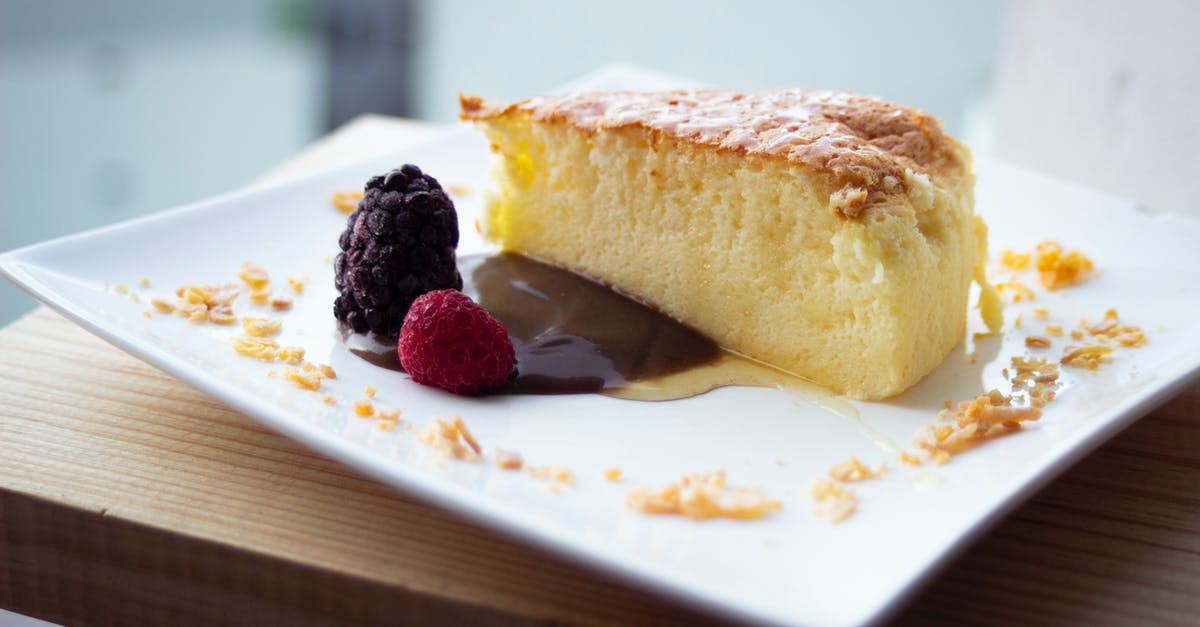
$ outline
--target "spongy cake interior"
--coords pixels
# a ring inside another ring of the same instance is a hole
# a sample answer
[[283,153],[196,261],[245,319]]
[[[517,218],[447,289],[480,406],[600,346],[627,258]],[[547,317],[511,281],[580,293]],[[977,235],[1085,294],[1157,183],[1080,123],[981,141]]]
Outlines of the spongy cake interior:
[[831,193],[825,180],[782,159],[749,156],[684,142],[634,126],[589,133],[563,121],[534,122],[528,112],[517,110],[478,122],[499,154],[483,226],[485,236],[507,249],[522,252],[596,278],[700,330],[724,346],[856,398],[883,398],[904,390],[932,370],[961,339],[965,331],[968,292],[977,253],[970,166],[960,176],[935,186],[925,175],[907,172],[902,200],[850,219],[831,209]]

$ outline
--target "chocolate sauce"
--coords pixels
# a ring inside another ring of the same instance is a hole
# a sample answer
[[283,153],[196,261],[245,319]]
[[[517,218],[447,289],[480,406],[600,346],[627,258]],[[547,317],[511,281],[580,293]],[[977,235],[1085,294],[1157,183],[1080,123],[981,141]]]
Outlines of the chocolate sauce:
[[722,352],[714,342],[698,332],[649,307],[585,277],[517,254],[505,254],[463,257],[459,262],[466,292],[505,325],[515,346],[518,375],[506,392],[536,394],[607,392],[625,388],[632,382],[659,378],[715,361]]
[[[723,355],[719,347],[704,335],[651,308],[586,277],[516,254],[503,253],[459,257],[459,267],[464,280],[463,290],[505,325],[513,342],[517,361],[517,378],[497,393],[532,394],[612,393],[629,387],[634,382],[662,379],[717,360]],[[375,335],[348,334],[342,329],[342,339],[351,352],[377,366],[401,371],[394,340]]]
[[[635,400],[668,400],[693,396],[727,385],[779,387],[806,398],[840,415],[854,413],[853,407],[820,388],[793,375],[723,349],[706,336],[657,311],[585,277],[514,253],[460,257],[459,264],[466,292],[506,326],[515,348],[518,376],[497,394],[554,394],[595,393]],[[342,338],[351,352],[378,366],[401,371],[394,340],[372,335],[347,334],[343,329]]]

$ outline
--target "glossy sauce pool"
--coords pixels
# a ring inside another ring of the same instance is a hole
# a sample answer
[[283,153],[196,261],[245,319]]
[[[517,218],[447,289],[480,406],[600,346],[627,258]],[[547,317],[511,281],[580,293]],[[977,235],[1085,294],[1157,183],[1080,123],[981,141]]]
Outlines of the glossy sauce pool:
[[[657,311],[585,277],[514,253],[465,256],[458,260],[466,292],[506,326],[515,348],[518,376],[497,394],[557,394],[594,393],[639,400],[669,400],[694,396],[728,384],[783,388],[840,415],[857,414],[848,402],[800,378],[726,350],[702,334]],[[379,366],[400,370],[394,343],[351,334],[344,339],[351,351]]]

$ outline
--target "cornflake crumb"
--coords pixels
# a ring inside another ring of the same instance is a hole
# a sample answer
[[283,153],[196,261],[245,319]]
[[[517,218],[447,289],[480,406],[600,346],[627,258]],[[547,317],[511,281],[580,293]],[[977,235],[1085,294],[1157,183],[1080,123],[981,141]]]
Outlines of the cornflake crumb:
[[539,479],[548,480],[564,484],[572,484],[574,480],[574,474],[569,468],[559,465],[553,466],[531,466],[526,468],[527,473],[534,477]]
[[352,410],[357,416],[364,417],[370,417],[374,415],[374,405],[369,401],[360,399],[353,402],[351,406]]
[[198,324],[205,322],[208,317],[208,313],[203,305],[194,305],[179,309],[180,315],[185,316],[189,323]]
[[355,191],[345,190],[343,191],[334,191],[331,195],[331,202],[332,206],[343,213],[351,213],[357,206],[358,202],[363,198],[363,191]]
[[1044,307],[1039,307],[1035,308],[1031,312],[1035,319],[1040,320],[1046,320],[1049,315],[1048,309]]
[[1093,262],[1084,254],[1076,250],[1065,252],[1060,244],[1050,239],[1037,244],[1035,265],[1039,275],[1039,279],[1043,286],[1050,290],[1055,290],[1080,283],[1087,279],[1094,266]]
[[400,418],[402,412],[398,409],[387,407],[376,406],[372,416],[375,421],[376,427],[384,431],[393,431],[398,427],[401,421]]
[[124,283],[117,283],[114,287],[116,292],[122,294],[126,294],[129,290],[128,285]]
[[1015,271],[1021,271],[1029,268],[1032,255],[1029,253],[1022,253],[1014,251],[1010,249],[1002,249],[1000,260],[1001,265]]
[[321,388],[322,378],[318,372],[314,371],[307,371],[290,367],[284,368],[284,377],[298,386],[304,389],[315,391]]
[[151,297],[150,302],[153,307],[162,313],[174,312],[196,325],[207,321],[215,324],[226,325],[236,322],[236,317],[233,313],[232,304],[238,294],[237,286],[231,283],[214,285],[184,285],[175,289],[176,301],[171,303],[161,297]]
[[1019,280],[1014,277],[1007,281],[998,282],[995,286],[999,293],[1003,294],[1007,292],[1011,293],[1010,299],[1013,303],[1017,303],[1025,301],[1032,301],[1034,298],[1034,292],[1029,287]]
[[1068,345],[1065,349],[1059,363],[1067,366],[1095,370],[1103,363],[1110,361],[1109,355],[1114,351],[1114,347],[1095,344],[1086,344],[1077,347]]
[[266,362],[280,361],[292,364],[299,364],[303,359],[306,351],[302,348],[291,346],[283,346],[268,338],[254,337],[232,337],[231,343],[235,352]]
[[247,286],[253,290],[261,290],[269,287],[269,275],[265,269],[253,262],[246,261],[240,264],[237,275]]
[[470,433],[459,416],[455,415],[450,421],[435,418],[422,429],[417,435],[418,439],[436,450],[441,456],[468,461],[479,461],[481,454],[481,448]]
[[1120,324],[1119,316],[1115,309],[1106,309],[1102,320],[1094,324],[1090,324],[1085,320],[1080,321],[1080,327],[1082,331],[1102,341],[1111,340],[1122,346],[1129,347],[1142,346],[1146,341],[1144,331],[1138,326]]
[[149,310],[145,310],[142,315],[146,318],[151,318],[152,316],[151,312]]
[[278,318],[272,318],[244,316],[241,322],[242,329],[247,335],[255,337],[264,337],[273,335],[279,332],[282,326],[282,319]]
[[169,301],[161,297],[151,297],[149,302],[155,310],[161,313],[169,314],[175,312],[175,305]]
[[823,479],[812,482],[809,486],[809,496],[816,504],[813,511],[815,515],[832,523],[839,523],[855,513],[857,506],[857,497],[853,491],[848,490],[833,480]]
[[470,186],[463,184],[450,184],[445,187],[447,193],[455,197],[461,197],[471,195],[471,190]]
[[293,305],[294,301],[290,296],[284,295],[280,295],[270,299],[270,305],[272,309],[279,311],[290,309]]
[[[1046,240],[1039,243],[1032,253],[1021,253],[1006,249],[1001,252],[1000,265],[1016,273],[1029,269],[1031,265],[1036,269],[1041,284],[1048,290],[1055,290],[1080,283],[1089,277],[1094,266],[1093,261],[1078,250],[1067,251],[1056,241]],[[1011,284],[1008,288],[1017,290],[1013,297],[1013,302],[1032,298],[1032,293]]]
[[293,364],[302,362],[305,353],[305,349],[299,347],[283,345],[279,349],[277,355],[278,360]]
[[1017,356],[1010,358],[1015,374],[1011,382],[1014,390],[1025,390],[1028,395],[1030,405],[1038,408],[1043,407],[1055,398],[1059,375],[1058,364],[1039,358],[1029,358]]
[[210,308],[207,313],[208,321],[214,324],[223,325],[232,325],[238,320],[230,307],[218,307],[216,308]]
[[138,303],[136,302],[140,302],[140,298],[138,294],[135,292],[133,292],[129,294],[129,299],[133,302]]
[[375,415],[378,418],[387,420],[398,421],[402,414],[401,410],[385,406],[376,406]]
[[606,481],[615,482],[622,480],[623,472],[620,468],[614,467],[609,467],[603,471],[603,476]]
[[1058,365],[1041,358],[1015,356],[1010,359],[1015,375],[1011,381],[1016,388],[1027,387],[1033,384],[1050,384],[1056,382],[1059,376]]
[[289,277],[287,280],[288,284],[293,291],[297,294],[299,294],[303,292],[306,281],[301,278],[297,278]]
[[986,440],[1011,433],[1020,429],[1023,422],[1040,419],[1041,411],[1038,407],[1013,405],[1011,396],[1006,396],[995,389],[968,401],[959,402],[954,410],[943,410],[947,418],[952,418],[953,422],[928,425],[919,430],[912,443],[913,448],[926,453],[938,466],[948,462],[951,455],[963,452]]
[[494,459],[497,467],[506,470],[518,470],[522,468],[524,464],[524,460],[522,454],[518,452],[504,449],[496,448],[494,454]]
[[325,394],[322,398],[323,403],[332,405],[336,403],[336,399],[330,394]]
[[627,495],[627,506],[637,511],[647,514],[683,515],[695,521],[718,517],[742,520],[757,519],[781,508],[781,502],[768,497],[756,488],[727,488],[724,469],[709,473],[691,473],[657,490],[642,487],[631,490]]
[[1045,326],[1045,332],[1049,335],[1056,337],[1061,337],[1063,334],[1063,330],[1062,326],[1058,325],[1049,325],[1049,324]]
[[335,370],[329,365],[325,364],[320,364],[318,367],[322,374],[325,378],[336,379],[337,377]]
[[1025,339],[1025,345],[1030,348],[1041,349],[1051,347],[1051,342],[1048,338],[1041,336],[1027,336]]
[[882,463],[874,469],[869,468],[855,457],[852,456],[849,460],[837,464],[830,468],[828,474],[832,479],[842,482],[857,482],[882,476],[887,472],[886,463]]
[[373,386],[369,384],[365,386],[364,393],[368,398],[373,398],[376,394],[376,390]]

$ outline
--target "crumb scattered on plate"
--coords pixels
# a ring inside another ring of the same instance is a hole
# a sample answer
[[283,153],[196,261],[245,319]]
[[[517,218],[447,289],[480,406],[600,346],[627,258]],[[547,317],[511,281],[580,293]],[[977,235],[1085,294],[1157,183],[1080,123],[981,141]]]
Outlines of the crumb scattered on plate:
[[574,474],[568,467],[558,465],[552,466],[531,466],[526,468],[527,473],[536,478],[542,479],[564,484],[572,484],[574,481]]
[[857,511],[857,498],[854,492],[845,488],[835,481],[828,479],[821,479],[811,483],[809,487],[809,496],[816,504],[813,510],[815,515],[832,523],[837,523],[843,521]]
[[518,470],[522,468],[524,464],[524,458],[520,452],[497,448],[494,452],[494,460],[497,467],[506,470]]
[[482,452],[481,448],[459,416],[455,415],[451,420],[436,418],[432,419],[417,435],[419,440],[431,447],[444,457],[467,461],[478,461],[481,457]]
[[887,470],[887,464],[882,462],[874,469],[867,466],[853,456],[848,460],[837,464],[829,469],[828,474],[832,479],[842,482],[857,482],[883,476]]
[[767,497],[760,489],[749,487],[734,488],[726,485],[725,471],[721,469],[710,473],[691,473],[656,490],[643,487],[633,489],[627,495],[626,504],[633,510],[648,514],[681,515],[696,521],[718,517],[743,520],[757,519],[781,508],[780,501]]
[[363,198],[363,192],[358,190],[345,190],[341,191],[334,191],[331,195],[330,201],[333,207],[343,213],[351,213],[356,208],[358,203]]

